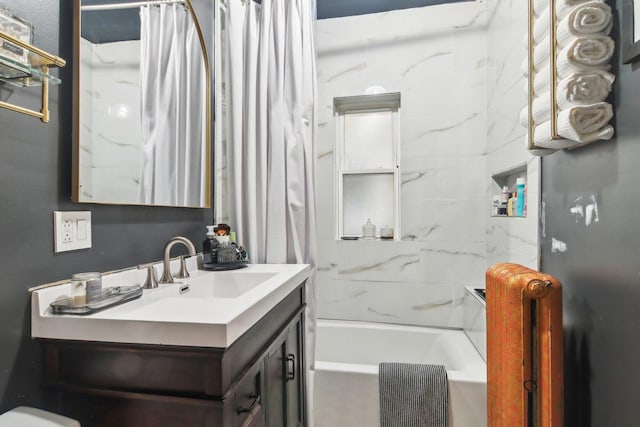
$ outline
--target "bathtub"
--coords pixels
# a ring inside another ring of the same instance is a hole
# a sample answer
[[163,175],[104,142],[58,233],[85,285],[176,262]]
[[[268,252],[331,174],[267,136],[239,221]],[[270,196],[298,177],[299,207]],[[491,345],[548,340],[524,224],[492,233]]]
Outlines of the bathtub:
[[379,415],[378,366],[379,362],[396,362],[442,364],[446,367],[449,384],[449,427],[486,427],[486,364],[463,331],[351,321],[318,320],[313,409],[315,427],[380,427]]

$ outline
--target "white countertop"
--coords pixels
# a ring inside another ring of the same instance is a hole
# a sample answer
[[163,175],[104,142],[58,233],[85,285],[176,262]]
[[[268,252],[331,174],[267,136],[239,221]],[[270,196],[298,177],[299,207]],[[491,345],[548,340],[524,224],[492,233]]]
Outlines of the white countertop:
[[[32,294],[32,337],[39,338],[91,341],[226,348],[231,344],[288,295],[292,290],[309,277],[312,270],[311,266],[302,264],[250,264],[247,268],[221,272],[215,272],[191,269],[191,278],[174,280],[179,283],[159,285],[157,289],[145,290],[143,296],[135,300],[86,316],[52,314],[49,305],[58,298],[70,296],[70,284],[64,284],[35,290]],[[145,271],[133,269],[103,277],[103,287],[143,283]],[[179,289],[189,283],[190,291],[180,295]]]

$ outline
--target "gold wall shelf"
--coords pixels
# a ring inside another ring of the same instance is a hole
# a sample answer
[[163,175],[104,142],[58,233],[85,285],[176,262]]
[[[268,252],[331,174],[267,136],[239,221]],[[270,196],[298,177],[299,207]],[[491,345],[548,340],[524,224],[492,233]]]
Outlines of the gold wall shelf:
[[0,108],[4,108],[24,114],[39,118],[45,123],[49,122],[49,110],[48,106],[49,90],[49,84],[61,84],[61,80],[49,74],[49,68],[53,66],[58,67],[62,67],[66,65],[66,60],[50,54],[32,45],[0,31],[0,38],[6,41],[30,52],[30,64],[25,64],[0,54],[0,80],[19,87],[32,86],[41,86],[42,90],[42,94],[41,98],[42,104],[41,111],[37,111],[26,108],[2,101],[0,101]]

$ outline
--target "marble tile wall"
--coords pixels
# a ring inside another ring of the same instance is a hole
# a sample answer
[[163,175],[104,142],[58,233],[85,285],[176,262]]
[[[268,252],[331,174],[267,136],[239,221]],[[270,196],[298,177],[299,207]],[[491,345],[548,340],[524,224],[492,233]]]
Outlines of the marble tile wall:
[[[525,87],[525,80],[520,69],[520,65],[527,53],[524,43],[524,36],[527,30],[527,2],[520,0],[487,0],[487,13],[488,17],[487,32],[487,160],[489,175],[506,170],[518,164],[527,164],[527,218],[489,218],[487,230],[487,265],[492,265],[498,262],[515,262],[534,269],[538,269],[538,228],[540,185],[540,159],[529,155],[525,149],[525,139],[526,129],[519,124],[518,117],[520,111],[527,103],[527,94]],[[495,186],[491,191],[496,193],[499,187]]]
[[141,135],[140,122],[140,101],[139,40],[100,44],[94,44],[82,39],[81,85],[83,89],[81,95],[83,108],[81,112],[81,135],[82,193],[85,200],[131,201],[137,198],[141,165],[140,148]]
[[[317,172],[317,192],[319,243],[318,257],[319,277],[317,292],[319,317],[462,328],[462,303],[465,285],[483,285],[487,261],[487,236],[490,184],[487,175],[487,85],[486,6],[484,1],[473,1],[359,16],[318,21],[316,31],[319,121]],[[400,124],[401,128],[401,241],[335,241],[335,207],[333,97],[363,95],[367,88],[381,86],[385,92],[401,92]]]
[[476,294],[473,287],[467,287],[464,297],[463,328],[465,333],[476,348],[481,357],[486,361],[486,302]]

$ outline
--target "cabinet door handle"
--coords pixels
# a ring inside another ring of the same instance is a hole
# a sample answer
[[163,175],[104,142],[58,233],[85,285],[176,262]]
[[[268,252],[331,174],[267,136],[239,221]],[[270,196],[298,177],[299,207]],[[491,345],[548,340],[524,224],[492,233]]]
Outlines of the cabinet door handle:
[[286,362],[286,379],[289,380],[294,380],[295,378],[295,372],[296,368],[295,361],[295,355],[291,353],[287,355]]
[[255,393],[252,393],[248,396],[252,399],[252,401],[248,407],[239,407],[237,408],[237,412],[238,414],[243,413],[251,413],[254,409],[260,402],[261,398],[259,394]]

